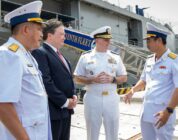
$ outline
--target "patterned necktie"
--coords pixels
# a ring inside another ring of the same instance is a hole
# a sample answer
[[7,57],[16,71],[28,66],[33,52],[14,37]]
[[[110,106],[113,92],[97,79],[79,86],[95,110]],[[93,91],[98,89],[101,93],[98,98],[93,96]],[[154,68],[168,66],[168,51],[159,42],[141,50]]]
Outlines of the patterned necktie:
[[57,50],[57,54],[62,62],[69,71],[70,71],[69,68],[69,67],[66,61],[60,51]]

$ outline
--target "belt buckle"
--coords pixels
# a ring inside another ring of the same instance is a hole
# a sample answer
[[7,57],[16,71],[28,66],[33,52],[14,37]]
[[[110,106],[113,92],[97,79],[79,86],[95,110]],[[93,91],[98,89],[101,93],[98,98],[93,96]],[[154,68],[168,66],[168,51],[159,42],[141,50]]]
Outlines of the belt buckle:
[[103,90],[102,95],[105,96],[109,95],[109,92],[108,91],[104,91]]

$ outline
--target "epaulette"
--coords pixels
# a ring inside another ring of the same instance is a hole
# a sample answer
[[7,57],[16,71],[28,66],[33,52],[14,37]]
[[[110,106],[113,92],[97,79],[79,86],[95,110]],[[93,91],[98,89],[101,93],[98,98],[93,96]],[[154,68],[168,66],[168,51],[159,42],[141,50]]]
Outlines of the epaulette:
[[147,58],[151,58],[154,57],[154,54],[150,54],[152,55],[148,55]]
[[14,52],[16,52],[19,48],[19,46],[18,45],[13,43],[14,44],[12,44],[7,48],[10,50]]
[[86,51],[82,53],[82,55],[85,54],[90,53],[92,51],[90,50],[88,51]]
[[176,59],[177,57],[178,56],[174,53],[170,52],[168,55],[168,57],[170,57],[172,59]]
[[114,54],[119,55],[119,53],[113,51],[109,51]]

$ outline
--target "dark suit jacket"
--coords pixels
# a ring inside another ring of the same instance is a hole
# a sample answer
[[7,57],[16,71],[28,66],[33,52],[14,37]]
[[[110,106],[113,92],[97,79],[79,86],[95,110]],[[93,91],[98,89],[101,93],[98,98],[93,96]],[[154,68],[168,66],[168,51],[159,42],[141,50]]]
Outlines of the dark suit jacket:
[[[72,98],[75,93],[75,90],[72,75],[67,69],[66,67],[60,59],[56,52],[46,44],[44,42],[43,46],[36,50],[32,51],[32,54],[37,61],[39,66],[40,71],[42,72],[42,76],[46,91],[47,91],[48,97],[50,114],[51,120],[60,120],[64,118],[69,117],[69,115],[73,114],[73,110],[70,110],[66,108],[61,109],[61,108],[65,103],[67,100],[67,98]],[[69,62],[66,60],[70,68],[70,71],[71,71],[71,68]]]

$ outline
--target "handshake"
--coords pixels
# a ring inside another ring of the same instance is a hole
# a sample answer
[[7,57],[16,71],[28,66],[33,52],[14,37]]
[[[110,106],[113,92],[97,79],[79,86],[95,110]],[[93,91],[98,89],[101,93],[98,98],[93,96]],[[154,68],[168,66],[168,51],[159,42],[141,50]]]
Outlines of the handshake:
[[96,83],[104,84],[108,83],[112,83],[114,77],[104,72],[102,72],[100,73],[94,77],[92,79],[93,82]]
[[67,108],[70,109],[72,109],[76,107],[77,101],[77,96],[75,95],[73,95],[73,98],[69,98],[68,101],[69,99],[69,103]]

